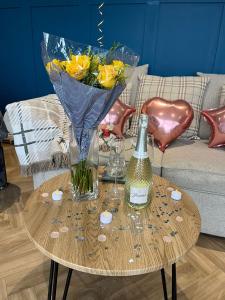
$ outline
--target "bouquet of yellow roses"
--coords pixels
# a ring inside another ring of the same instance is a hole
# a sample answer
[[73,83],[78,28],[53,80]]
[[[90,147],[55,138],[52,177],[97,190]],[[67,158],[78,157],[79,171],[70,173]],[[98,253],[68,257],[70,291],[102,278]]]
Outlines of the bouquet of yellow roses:
[[139,58],[134,52],[125,46],[115,45],[109,50],[76,43],[67,39],[44,33],[44,39],[42,43],[42,53],[43,61],[55,91],[61,103],[71,122],[78,152],[77,159],[73,164],[72,181],[74,190],[77,196],[89,194],[93,194],[93,176],[88,157],[94,130],[104,118],[116,100],[122,92],[126,85],[126,81],[131,74],[133,67],[137,65]]

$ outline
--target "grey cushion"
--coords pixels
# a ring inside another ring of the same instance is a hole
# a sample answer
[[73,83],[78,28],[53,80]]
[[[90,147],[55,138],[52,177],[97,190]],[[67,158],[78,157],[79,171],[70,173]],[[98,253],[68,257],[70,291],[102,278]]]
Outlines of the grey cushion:
[[146,65],[143,65],[136,67],[134,73],[132,75],[130,82],[127,84],[130,85],[131,83],[131,92],[130,101],[130,105],[135,106],[135,105],[137,94],[139,82],[139,76],[143,74],[143,75],[147,75],[148,73],[148,64],[144,64]]
[[139,76],[143,74],[144,75],[146,75],[148,72],[148,64],[144,64],[146,65],[137,66],[139,67],[134,68],[133,73],[129,79],[127,83],[126,87],[122,93],[119,97],[119,98],[124,104],[135,106],[137,92],[139,84]]
[[[197,72],[197,75],[203,77],[209,77],[210,79],[203,101],[203,105],[202,109],[204,110],[210,108],[218,108],[220,103],[220,96],[222,87],[225,83],[225,75],[215,74],[207,74],[199,72]],[[206,121],[201,117],[199,130],[199,134],[200,138],[205,139],[209,138],[211,130],[210,127]]]
[[225,195],[225,152],[224,148],[212,149],[214,148],[208,148],[208,140],[192,141],[185,141],[177,140],[173,145],[168,148],[163,156],[162,165],[162,176],[167,178],[175,183],[180,187],[197,191],[212,193],[220,195]]
[[137,94],[137,98],[135,107],[136,111],[132,118],[131,126],[128,134],[132,136],[136,136],[138,129],[138,122],[142,107],[145,102],[150,99],[154,97],[159,97],[171,101],[175,100],[180,99],[186,100],[192,107],[194,112],[194,117],[191,124],[183,134],[182,136],[189,138],[197,135],[199,127],[200,115],[204,93],[210,79],[206,77],[188,76],[178,76],[164,77],[149,75],[140,75],[140,82]]

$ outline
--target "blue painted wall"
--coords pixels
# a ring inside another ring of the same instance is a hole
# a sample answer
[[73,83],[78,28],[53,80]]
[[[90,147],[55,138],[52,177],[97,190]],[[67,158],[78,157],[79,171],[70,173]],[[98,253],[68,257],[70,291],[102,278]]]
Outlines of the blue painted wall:
[[[165,75],[192,75],[199,71],[217,73],[225,73],[225,0],[160,0],[145,1],[137,0],[105,0],[104,16],[105,20],[104,28],[105,46],[109,47],[113,41],[119,41],[134,49],[141,57],[140,63],[150,63],[150,74]],[[99,1],[90,0],[0,0],[0,106],[3,111],[5,105],[13,101],[40,96],[52,92],[52,88],[41,61],[40,46],[43,31],[64,36],[70,39],[85,43],[96,44],[97,35],[96,24],[98,20],[97,5]]]

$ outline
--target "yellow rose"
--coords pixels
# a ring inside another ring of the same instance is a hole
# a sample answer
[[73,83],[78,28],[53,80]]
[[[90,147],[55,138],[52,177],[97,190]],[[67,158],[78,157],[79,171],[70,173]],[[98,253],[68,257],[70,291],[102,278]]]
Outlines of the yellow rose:
[[125,66],[123,62],[119,60],[113,60],[113,65],[115,69],[117,72],[121,70],[122,68],[123,70]]
[[55,71],[59,71],[60,68],[61,70],[61,61],[57,59],[53,59],[52,61],[47,63],[46,66],[46,68],[48,72],[49,73],[54,70]]
[[74,79],[80,80],[84,78],[87,74],[88,70],[90,67],[90,57],[86,55],[72,55],[71,58],[71,60],[66,63],[65,67],[67,72],[70,76],[76,78]]
[[113,65],[99,65],[98,70],[99,68],[99,73],[97,77],[98,80],[101,85],[106,88],[111,89],[115,86],[116,82],[117,71],[115,69]]

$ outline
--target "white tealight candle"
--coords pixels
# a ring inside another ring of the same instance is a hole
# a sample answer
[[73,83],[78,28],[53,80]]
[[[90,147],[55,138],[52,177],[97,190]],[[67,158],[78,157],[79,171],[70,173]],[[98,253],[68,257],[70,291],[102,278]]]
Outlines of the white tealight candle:
[[57,201],[61,200],[63,195],[63,192],[59,190],[55,190],[52,194],[52,200]]
[[100,222],[103,224],[108,224],[112,222],[112,213],[108,212],[109,211],[105,211],[101,213],[100,216]]
[[171,192],[171,197],[172,199],[177,201],[181,200],[182,196],[182,193],[180,191],[176,190],[175,190]]

